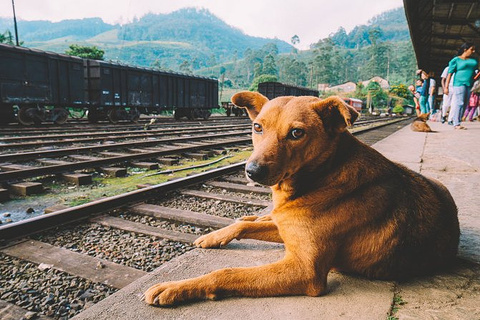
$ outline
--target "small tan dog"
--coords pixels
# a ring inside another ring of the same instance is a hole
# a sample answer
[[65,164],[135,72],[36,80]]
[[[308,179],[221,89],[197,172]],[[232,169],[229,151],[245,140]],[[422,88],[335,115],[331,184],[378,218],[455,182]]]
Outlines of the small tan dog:
[[197,278],[157,284],[148,289],[145,294],[146,303],[167,306],[190,300],[216,299],[227,296],[246,296],[253,297],[295,295],[318,296],[326,292],[327,274],[332,269],[378,279],[399,279],[431,273],[450,264],[456,255],[459,239],[459,228],[456,206],[447,189],[439,183],[392,162],[373,149],[357,140],[346,128],[358,118],[358,113],[339,98],[333,97],[323,100],[313,97],[280,97],[270,101],[260,93],[240,92],[231,98],[235,105],[246,108],[253,123],[253,138],[254,150],[246,165],[246,173],[249,179],[271,187],[273,194],[273,211],[265,217],[247,217],[243,220],[199,238],[194,242],[198,247],[209,248],[224,246],[234,239],[255,239],[285,243],[285,255],[283,259],[271,264],[253,267],[221,269]]
[[417,118],[416,117],[411,125],[411,130],[417,132],[433,132],[430,127],[426,122],[428,120],[430,113],[422,114],[420,114]]

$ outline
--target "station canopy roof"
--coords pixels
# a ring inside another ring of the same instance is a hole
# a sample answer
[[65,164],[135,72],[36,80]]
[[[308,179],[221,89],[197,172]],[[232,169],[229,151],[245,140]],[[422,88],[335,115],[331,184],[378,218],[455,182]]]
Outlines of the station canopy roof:
[[465,42],[472,42],[476,45],[477,53],[476,58],[480,52],[480,0],[404,0],[404,8],[410,31],[412,41],[418,63],[419,68],[429,71],[434,71],[436,76],[439,76],[450,60],[457,55],[458,48]]

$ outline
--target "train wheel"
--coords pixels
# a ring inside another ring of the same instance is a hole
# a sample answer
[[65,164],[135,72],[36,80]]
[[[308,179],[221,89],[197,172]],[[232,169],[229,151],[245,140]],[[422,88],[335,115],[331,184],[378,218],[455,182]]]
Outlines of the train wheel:
[[94,110],[88,110],[87,113],[87,118],[89,122],[93,124],[98,122],[99,121],[99,117],[98,113]]
[[35,123],[34,118],[35,109],[33,108],[25,107],[21,107],[18,112],[17,119],[20,124],[28,126],[31,125]]
[[195,114],[194,110],[188,110],[186,113],[186,115],[187,119],[191,121],[192,119],[193,121],[195,117],[194,114]]
[[211,114],[210,110],[203,110],[203,116],[202,116],[204,120],[208,120],[211,115]]
[[116,124],[119,122],[119,115],[116,109],[112,109],[108,111],[108,118],[111,123]]
[[230,114],[231,116],[232,110],[229,106],[226,110],[226,114],[229,118]]
[[130,121],[133,123],[138,123],[138,121],[140,117],[141,113],[136,109],[135,110],[131,110],[130,115]]
[[60,125],[65,123],[68,119],[68,111],[62,108],[54,108],[52,111],[53,115],[53,119],[54,123]]
[[138,115],[134,115],[132,116],[130,121],[133,123],[138,123],[140,117],[139,113]]

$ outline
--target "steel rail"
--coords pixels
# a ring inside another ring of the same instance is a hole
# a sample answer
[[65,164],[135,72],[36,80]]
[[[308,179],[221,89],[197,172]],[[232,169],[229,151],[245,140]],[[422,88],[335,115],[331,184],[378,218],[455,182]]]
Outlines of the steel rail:
[[[137,136],[142,137],[155,136],[159,133],[175,134],[181,132],[194,132],[209,129],[219,130],[232,128],[231,129],[250,127],[250,124],[244,124],[224,125],[212,127],[208,126],[189,127],[188,129],[176,128],[160,129],[144,130],[142,127],[135,130],[104,132],[78,133],[51,135],[40,135],[30,136],[14,137],[0,138],[0,142],[22,141],[26,140],[43,139],[63,139],[67,138],[90,137],[107,137],[121,135],[127,135],[128,137]],[[9,147],[13,144],[0,144],[0,147]],[[48,142],[44,142],[46,145]]]
[[44,140],[51,138],[47,136],[43,136],[44,141],[37,141],[17,143],[7,144],[0,144],[0,149],[7,149],[27,147],[34,147],[47,145],[49,146],[53,146],[65,144],[90,143],[105,141],[126,140],[163,137],[166,135],[182,135],[199,133],[203,133],[207,130],[213,132],[222,132],[236,130],[245,130],[250,128],[250,126],[241,126],[240,128],[236,127],[218,128],[205,128],[197,130],[175,130],[171,132],[161,132],[157,133],[147,132],[133,133],[126,135],[117,136],[107,133],[102,137],[56,140]]
[[187,141],[185,140],[192,141],[216,138],[220,138],[243,135],[244,134],[250,134],[252,130],[245,130],[243,131],[238,131],[233,133],[207,134],[195,136],[159,139],[147,141],[127,142],[80,147],[63,149],[51,150],[34,151],[22,153],[13,153],[0,155],[0,162],[16,161],[23,160],[29,160],[44,157],[55,157],[67,155],[74,153],[84,153],[101,150],[102,151],[125,148],[152,146],[158,145],[160,143],[173,143]]
[[[92,124],[88,125],[82,124],[70,126],[56,126],[42,125],[38,127],[22,127],[19,125],[16,127],[6,126],[8,127],[0,127],[0,134],[29,134],[33,133],[37,134],[41,134],[46,131],[53,133],[69,131],[73,131],[78,129],[86,131],[111,130],[120,130],[132,128],[133,130],[143,126],[145,124],[124,124],[112,125],[108,123],[101,123],[97,124]],[[205,121],[170,121],[159,120],[152,126],[167,126],[180,128],[181,127],[188,127],[194,125],[205,124],[205,126],[214,125],[220,123],[228,123],[244,121],[248,120],[248,118],[236,118],[218,117],[218,118]]]
[[12,171],[0,172],[0,182],[10,181],[23,178],[47,175],[56,174],[90,168],[96,168],[108,165],[144,159],[199,150],[211,148],[222,147],[239,144],[247,143],[251,143],[251,137],[213,143],[206,145],[189,146],[173,148],[165,150],[155,151],[144,153],[129,154],[122,156],[93,160],[74,162],[67,164],[52,165]]

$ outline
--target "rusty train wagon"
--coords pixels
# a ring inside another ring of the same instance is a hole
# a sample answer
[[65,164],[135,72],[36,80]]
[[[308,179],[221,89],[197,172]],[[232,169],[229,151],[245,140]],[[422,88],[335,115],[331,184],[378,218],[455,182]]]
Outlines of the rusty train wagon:
[[8,45],[0,44],[0,124],[15,121],[15,113],[19,122],[25,125],[37,124],[43,121],[52,121],[59,124],[64,123],[68,117],[68,111],[64,108],[71,107],[85,106],[84,82],[83,59],[55,53],[48,53],[43,51]]
[[189,119],[200,118],[207,119],[211,114],[210,109],[218,107],[218,81],[213,79],[174,73],[169,73],[151,69],[120,65],[103,61],[91,60],[85,60],[86,89],[89,102],[88,118],[92,123],[102,119],[107,119],[116,124],[119,120],[136,121],[141,114],[155,114],[164,110],[173,110],[177,120],[184,116]]
[[312,96],[319,97],[319,91],[313,89],[285,84],[278,82],[262,82],[264,83],[259,83],[258,87],[258,91],[265,96],[270,99],[272,99],[281,96]]
[[199,118],[207,119],[211,113],[210,109],[218,107],[218,82],[214,79],[123,65],[109,62],[86,59],[32,49],[0,44],[0,124],[5,124],[16,120],[24,125],[39,124],[44,121],[61,124],[68,120],[69,109],[88,111],[88,119],[92,122],[107,120],[115,124],[120,120],[136,121],[141,114],[155,114],[165,110],[173,110],[176,119],[183,117],[190,119]]

